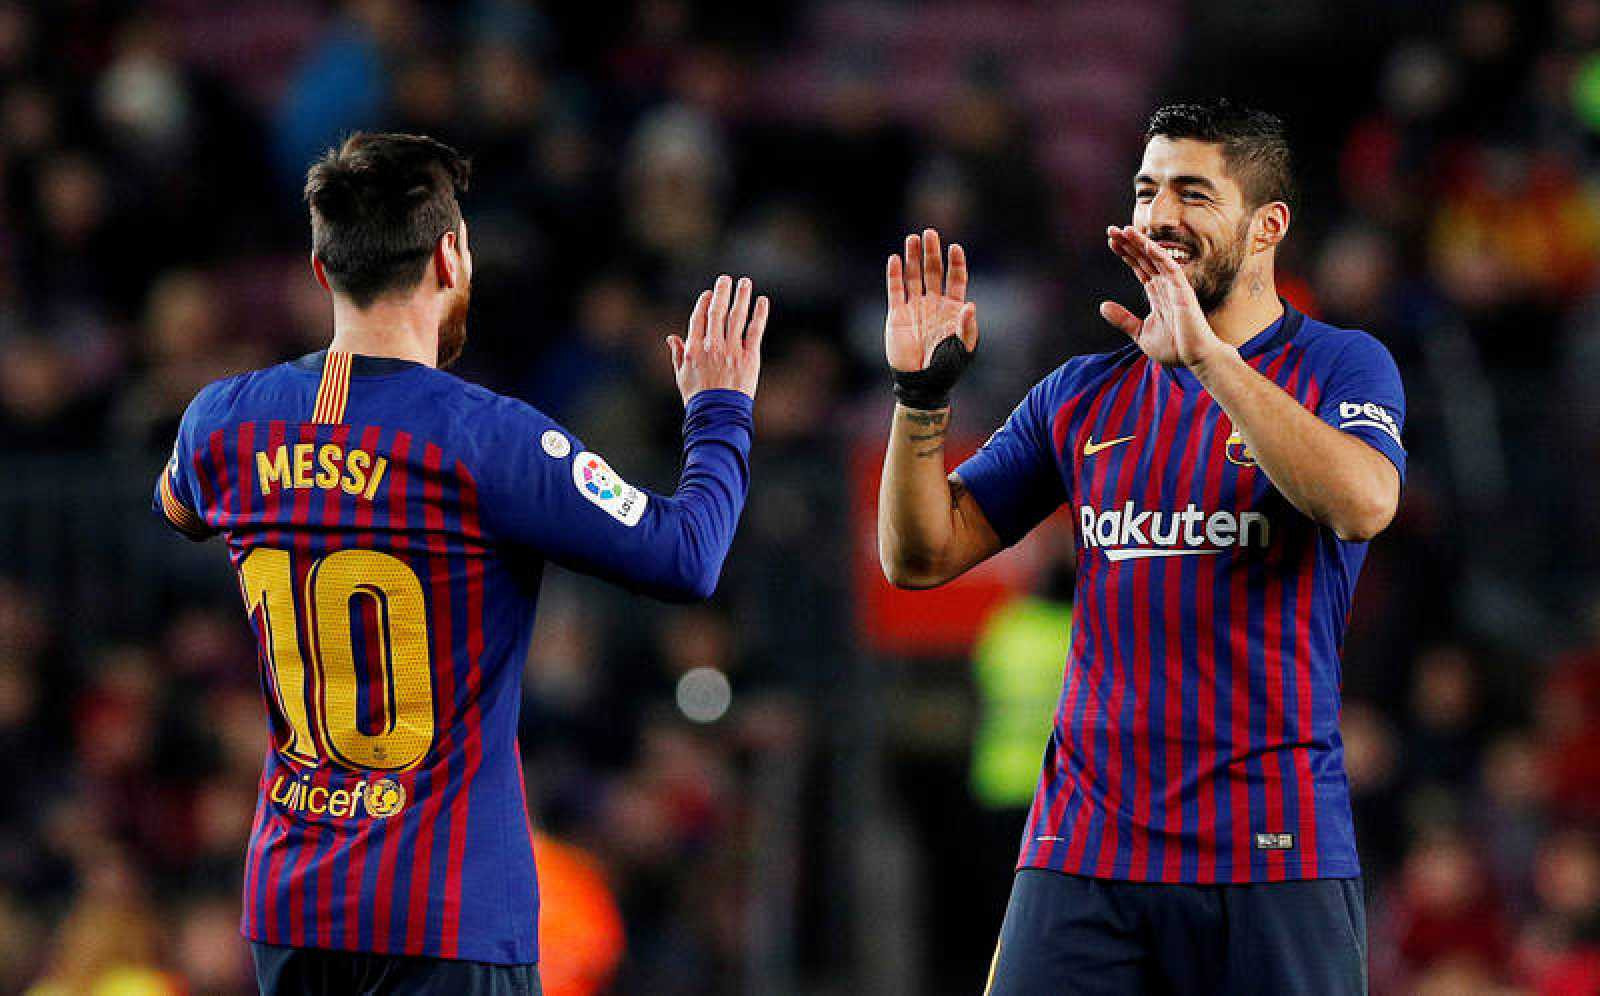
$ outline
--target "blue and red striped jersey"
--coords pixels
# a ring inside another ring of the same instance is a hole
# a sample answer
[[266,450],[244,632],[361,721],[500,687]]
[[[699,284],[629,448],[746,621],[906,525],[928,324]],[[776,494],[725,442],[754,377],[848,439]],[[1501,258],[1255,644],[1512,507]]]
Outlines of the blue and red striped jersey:
[[[1359,875],[1339,728],[1341,642],[1366,544],[1345,542],[1292,507],[1271,483],[1221,409],[1188,370],[1154,365],[1132,344],[1118,351],[1072,359],[1036,386],[991,439],[956,471],[1004,543],[1013,544],[1060,505],[1070,505],[1078,550],[1075,623],[1061,693],[1018,864],[1104,878],[1175,883],[1258,882]],[[1366,333],[1336,329],[1291,310],[1240,348],[1242,358],[1326,422],[1373,445],[1404,474],[1404,395],[1398,372],[1386,349]]]
[[242,931],[248,939],[274,944],[515,964],[537,962],[537,885],[516,733],[523,671],[543,564],[551,560],[666,599],[703,598],[714,588],[747,492],[752,401],[737,391],[704,391],[692,398],[685,415],[685,468],[674,496],[636,489],[571,434],[536,410],[419,363],[329,351],[208,385],[187,408],[171,460],[157,482],[154,506],[174,528],[194,539],[225,537],[257,644],[270,735],[246,861]]

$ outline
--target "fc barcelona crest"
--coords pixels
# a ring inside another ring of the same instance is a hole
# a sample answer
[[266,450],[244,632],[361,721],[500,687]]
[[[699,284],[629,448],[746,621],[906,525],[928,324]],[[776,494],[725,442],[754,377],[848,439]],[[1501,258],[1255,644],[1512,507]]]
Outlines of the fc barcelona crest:
[[1227,459],[1233,464],[1244,467],[1256,467],[1257,463],[1253,455],[1239,432],[1234,429],[1226,440],[1225,451]]

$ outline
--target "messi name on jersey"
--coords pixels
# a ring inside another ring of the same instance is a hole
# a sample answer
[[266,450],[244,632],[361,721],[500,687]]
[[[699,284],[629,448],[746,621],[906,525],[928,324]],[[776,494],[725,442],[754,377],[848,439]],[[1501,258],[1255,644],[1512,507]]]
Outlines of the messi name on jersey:
[[375,497],[388,465],[386,458],[358,448],[346,450],[335,442],[319,445],[312,443],[280,445],[270,451],[256,451],[255,463],[259,489],[263,496],[271,496],[274,487],[285,489],[317,488],[327,490],[337,487],[347,494],[369,500]]

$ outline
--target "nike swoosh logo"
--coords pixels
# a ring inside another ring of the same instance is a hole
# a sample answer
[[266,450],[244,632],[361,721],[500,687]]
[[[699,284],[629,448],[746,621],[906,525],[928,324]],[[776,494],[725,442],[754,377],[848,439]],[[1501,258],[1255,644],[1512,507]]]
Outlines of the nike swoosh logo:
[[1135,439],[1135,434],[1096,443],[1092,439],[1086,439],[1083,450],[1084,457],[1091,456],[1105,449]]

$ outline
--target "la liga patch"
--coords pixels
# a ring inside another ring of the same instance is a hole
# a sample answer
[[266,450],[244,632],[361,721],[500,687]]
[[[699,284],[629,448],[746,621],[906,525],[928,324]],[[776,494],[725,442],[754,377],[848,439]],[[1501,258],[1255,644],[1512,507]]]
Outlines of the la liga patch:
[[599,455],[586,451],[578,454],[572,465],[574,484],[585,498],[628,527],[636,526],[646,510],[648,496],[621,479]]

